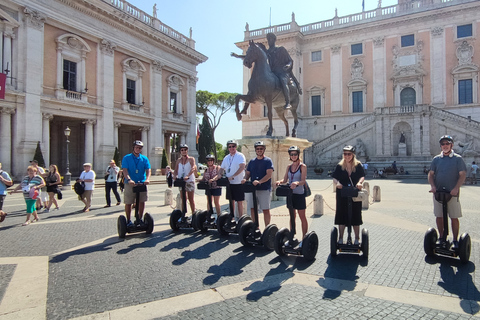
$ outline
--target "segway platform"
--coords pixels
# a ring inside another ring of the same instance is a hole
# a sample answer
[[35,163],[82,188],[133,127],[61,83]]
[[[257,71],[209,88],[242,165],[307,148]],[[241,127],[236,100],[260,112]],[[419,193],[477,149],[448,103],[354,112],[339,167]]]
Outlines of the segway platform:
[[170,226],[173,231],[177,231],[183,229],[193,228],[195,230],[199,230],[196,226],[196,215],[199,211],[197,210],[191,214],[193,215],[189,217],[186,216],[187,209],[186,198],[186,181],[182,179],[176,179],[174,182],[174,186],[179,188],[182,195],[182,210],[175,209],[171,214],[169,222]]
[[133,187],[133,191],[136,195],[135,216],[135,221],[133,226],[127,226],[127,220],[125,215],[119,215],[117,222],[117,229],[119,238],[125,238],[126,233],[133,233],[146,232],[146,234],[152,234],[154,226],[154,221],[152,217],[148,212],[144,214],[143,220],[139,219],[139,212],[138,214],[140,199],[140,192],[147,192],[147,186],[142,183],[138,183]]

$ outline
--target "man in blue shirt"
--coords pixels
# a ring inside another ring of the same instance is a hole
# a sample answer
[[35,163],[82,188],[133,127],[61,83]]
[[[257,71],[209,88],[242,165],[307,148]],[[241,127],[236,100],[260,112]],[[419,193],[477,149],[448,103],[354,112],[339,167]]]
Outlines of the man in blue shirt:
[[12,180],[8,173],[2,170],[2,165],[0,162],[0,212],[3,208],[3,203],[5,198],[7,194],[7,188],[13,185],[13,181]]
[[[263,141],[257,141],[254,145],[256,157],[250,161],[247,167],[245,176],[241,183],[245,183],[249,179],[251,179],[253,185],[257,186],[256,192],[258,207],[262,209],[264,216],[265,227],[270,224],[270,214],[271,192],[271,178],[274,168],[272,160],[264,155],[266,147]],[[253,195],[249,193],[246,195],[248,206],[251,210],[251,218],[255,220],[253,204]]]
[[[122,161],[122,168],[124,179],[125,179],[124,184],[125,184],[124,193],[125,210],[127,221],[127,226],[132,226],[132,221],[130,221],[132,205],[136,199],[136,195],[133,191],[133,187],[137,184],[141,184],[148,185],[151,174],[151,168],[149,159],[141,154],[143,147],[142,141],[136,140],[133,144],[133,152],[125,156]],[[145,207],[145,202],[149,199],[146,189],[144,192],[140,192],[140,197],[138,207],[139,219],[138,224],[141,221]]]

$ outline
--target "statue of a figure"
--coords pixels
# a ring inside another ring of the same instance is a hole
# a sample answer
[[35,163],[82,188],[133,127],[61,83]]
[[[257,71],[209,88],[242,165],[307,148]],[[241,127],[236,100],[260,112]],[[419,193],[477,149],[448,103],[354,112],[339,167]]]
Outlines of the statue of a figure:
[[466,141],[464,142],[458,142],[458,148],[455,148],[458,154],[462,155],[463,157],[472,156],[477,156],[478,152],[474,150],[474,141],[473,136],[467,134],[466,137]]
[[355,150],[356,148],[355,152],[357,157],[362,157],[366,156],[366,153],[365,146],[362,140],[361,139],[357,139],[356,141]]
[[382,0],[378,0],[378,3],[377,8],[381,8],[382,2]]
[[295,22],[295,14],[296,13],[292,12],[292,22]]
[[249,26],[248,22],[246,22],[245,29],[247,31],[249,31]]
[[402,143],[406,143],[406,139],[403,130],[400,135],[400,139],[399,142]]
[[156,2],[153,7],[153,17],[156,18],[157,18],[157,12],[158,10],[156,6],[157,6]]
[[192,36],[193,30],[191,26],[189,30],[189,36],[191,40],[192,38]]

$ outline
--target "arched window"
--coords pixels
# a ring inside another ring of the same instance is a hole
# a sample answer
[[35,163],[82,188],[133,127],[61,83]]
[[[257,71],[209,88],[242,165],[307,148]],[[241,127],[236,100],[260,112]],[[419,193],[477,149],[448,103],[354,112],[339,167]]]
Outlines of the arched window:
[[416,103],[416,93],[414,89],[410,87],[407,87],[402,90],[400,94],[400,105],[403,106],[408,106],[415,105]]

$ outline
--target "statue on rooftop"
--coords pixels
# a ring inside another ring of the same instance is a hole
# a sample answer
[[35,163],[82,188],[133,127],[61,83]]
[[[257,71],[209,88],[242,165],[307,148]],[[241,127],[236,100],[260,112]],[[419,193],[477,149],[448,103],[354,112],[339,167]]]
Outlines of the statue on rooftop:
[[156,18],[157,18],[157,12],[158,10],[156,6],[157,6],[156,2],[153,7],[153,17]]

